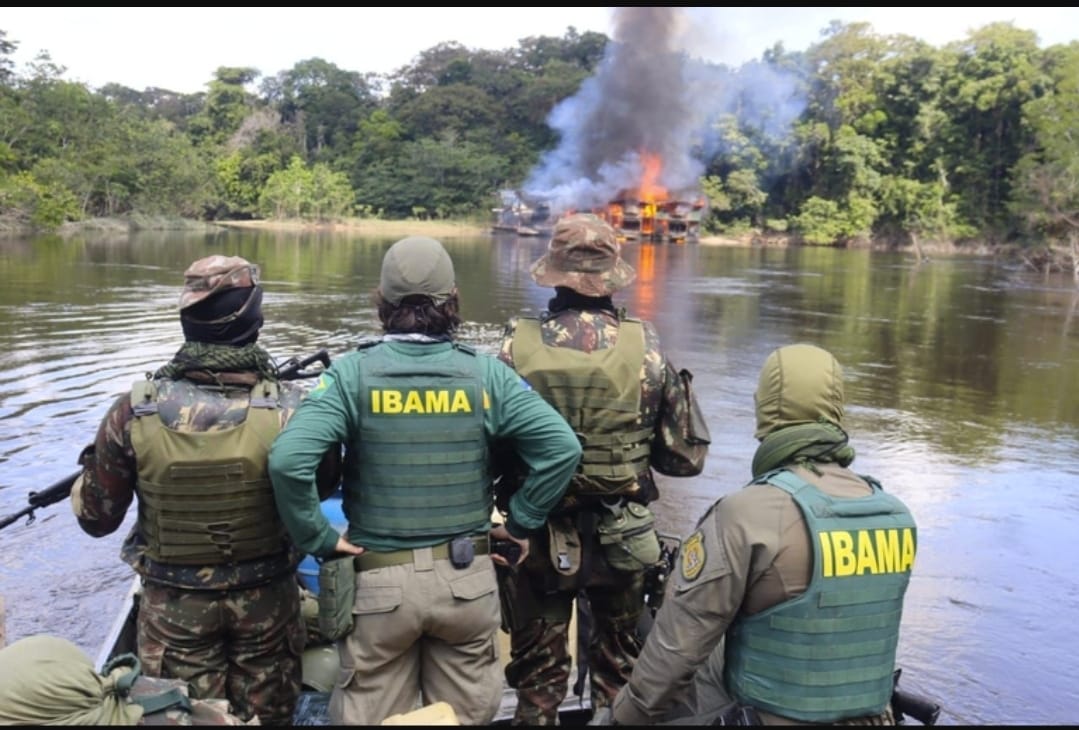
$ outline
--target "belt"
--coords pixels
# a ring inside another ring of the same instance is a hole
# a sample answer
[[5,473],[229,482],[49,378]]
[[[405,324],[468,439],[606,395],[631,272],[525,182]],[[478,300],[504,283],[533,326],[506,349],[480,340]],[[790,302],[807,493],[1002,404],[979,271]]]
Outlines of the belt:
[[[413,563],[415,551],[427,548],[417,548],[383,552],[375,552],[367,551],[353,559],[356,571],[362,571]],[[471,537],[476,555],[489,554],[489,540],[487,536]],[[450,555],[449,542],[430,547],[432,559],[448,559]]]

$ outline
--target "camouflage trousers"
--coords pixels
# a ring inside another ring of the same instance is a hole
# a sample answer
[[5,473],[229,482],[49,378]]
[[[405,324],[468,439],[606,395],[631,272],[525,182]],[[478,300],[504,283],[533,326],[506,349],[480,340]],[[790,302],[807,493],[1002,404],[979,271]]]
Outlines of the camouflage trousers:
[[288,574],[255,588],[227,590],[184,590],[144,581],[139,606],[137,636],[139,657],[145,676],[184,679],[189,685],[192,699],[226,698],[235,714],[246,721],[257,716],[261,724],[291,724],[302,681],[302,657],[305,641],[305,629],[300,610],[300,592],[294,575]]
[[[620,689],[628,680],[641,647],[637,627],[643,605],[643,572],[613,570],[600,558],[582,587],[557,587],[559,576],[544,559],[530,560],[515,570],[498,567],[504,627],[510,634],[511,658],[505,669],[507,683],[517,691],[517,703],[513,725],[552,725],[557,723],[559,707],[567,695],[572,663],[569,641],[577,641],[579,663],[586,659],[590,683],[590,699],[594,709],[608,707]],[[578,600],[578,638],[569,635],[574,599]]]

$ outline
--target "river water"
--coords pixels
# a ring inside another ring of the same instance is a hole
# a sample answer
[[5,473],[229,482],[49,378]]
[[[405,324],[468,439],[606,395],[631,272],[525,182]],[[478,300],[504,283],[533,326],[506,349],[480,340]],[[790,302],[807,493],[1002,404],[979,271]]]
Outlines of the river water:
[[[1079,572],[1074,569],[1078,544],[1071,525],[1079,516],[1079,295],[1071,281],[1021,271],[989,258],[935,258],[918,264],[908,256],[843,250],[628,244],[623,255],[638,270],[638,281],[614,298],[635,316],[653,320],[675,366],[690,369],[714,439],[703,475],[686,479],[661,478],[662,499],[655,507],[662,531],[685,535],[712,500],[745,484],[754,447],[752,394],[763,359],[778,345],[807,341],[831,350],[845,367],[855,470],[873,475],[910,505],[920,526],[919,550],[903,618],[899,657],[906,689],[937,698],[944,706],[941,724],[1070,724],[1079,721]],[[29,490],[42,489],[76,470],[76,458],[115,395],[170,358],[182,342],[176,308],[183,270],[193,260],[212,253],[239,254],[263,266],[265,324],[260,341],[280,361],[324,348],[338,355],[379,330],[371,299],[388,240],[337,235],[230,231],[209,235],[139,234],[131,238],[0,238],[0,518],[24,507]],[[94,657],[132,575],[117,555],[132,516],[116,534],[95,540],[80,531],[66,502],[38,511],[36,522],[18,521],[0,532],[0,594],[6,601],[8,642],[43,631],[67,637]],[[509,315],[542,311],[552,291],[533,284],[526,269],[545,249],[541,239],[481,236],[444,240],[455,262],[465,324],[460,339],[492,352]]]

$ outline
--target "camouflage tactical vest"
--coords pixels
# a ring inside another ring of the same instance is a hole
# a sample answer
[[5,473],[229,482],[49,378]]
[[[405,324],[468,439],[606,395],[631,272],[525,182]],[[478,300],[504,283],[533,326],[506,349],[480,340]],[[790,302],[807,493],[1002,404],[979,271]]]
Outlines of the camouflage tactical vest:
[[268,450],[280,429],[276,382],[261,380],[252,388],[246,419],[238,425],[217,431],[181,431],[168,428],[160,418],[157,388],[152,381],[139,381],[132,386],[131,401],[135,417],[130,430],[138,467],[139,525],[147,543],[147,557],[162,563],[184,565],[213,565],[278,555],[286,549],[285,531],[276,509],[267,469]]
[[620,322],[618,337],[614,347],[587,352],[567,347],[555,347],[544,344],[539,319],[520,317],[513,337],[512,356],[516,371],[565,418],[582,443],[582,458],[566,495],[583,497],[625,494],[633,490],[639,474],[648,468],[652,430],[639,428],[641,396],[641,370],[645,355],[644,329],[639,320],[624,319]]

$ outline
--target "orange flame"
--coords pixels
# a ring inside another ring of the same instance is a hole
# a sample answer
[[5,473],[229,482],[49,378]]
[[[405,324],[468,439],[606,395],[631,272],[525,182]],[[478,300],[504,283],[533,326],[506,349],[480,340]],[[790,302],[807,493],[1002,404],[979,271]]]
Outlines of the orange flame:
[[658,184],[659,176],[662,170],[662,160],[659,154],[643,151],[640,156],[643,168],[642,178],[638,192],[639,200],[654,203],[658,200],[667,200],[668,192],[666,188]]

